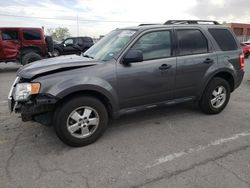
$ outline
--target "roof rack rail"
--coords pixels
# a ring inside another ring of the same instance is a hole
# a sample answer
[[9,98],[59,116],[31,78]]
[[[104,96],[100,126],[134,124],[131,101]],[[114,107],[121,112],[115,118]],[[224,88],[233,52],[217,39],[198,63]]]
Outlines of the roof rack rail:
[[164,25],[179,24],[209,24],[220,25],[220,23],[216,21],[206,20],[168,20],[168,21],[164,23]]
[[140,24],[137,26],[145,26],[156,25],[160,25],[155,23],[156,24],[151,23],[153,24]]

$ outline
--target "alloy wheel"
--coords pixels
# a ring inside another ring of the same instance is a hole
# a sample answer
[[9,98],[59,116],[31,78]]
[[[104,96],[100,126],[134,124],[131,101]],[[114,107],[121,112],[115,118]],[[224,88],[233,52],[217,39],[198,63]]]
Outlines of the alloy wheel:
[[212,93],[211,99],[210,101],[213,108],[219,108],[225,103],[227,95],[225,87],[221,86],[218,86]]
[[99,116],[96,110],[92,108],[87,106],[82,106],[84,107],[80,107],[71,112],[67,119],[67,128],[70,134],[75,137],[78,138],[85,138],[90,136],[97,130],[99,123]]

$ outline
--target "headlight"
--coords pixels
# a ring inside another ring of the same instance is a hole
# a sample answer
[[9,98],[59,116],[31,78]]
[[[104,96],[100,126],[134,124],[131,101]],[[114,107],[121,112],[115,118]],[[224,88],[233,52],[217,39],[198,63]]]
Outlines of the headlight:
[[21,84],[17,84],[15,88],[14,96],[13,96],[16,102],[17,101],[22,101],[27,100],[29,96],[35,94],[39,93],[40,87],[40,83],[19,83]]

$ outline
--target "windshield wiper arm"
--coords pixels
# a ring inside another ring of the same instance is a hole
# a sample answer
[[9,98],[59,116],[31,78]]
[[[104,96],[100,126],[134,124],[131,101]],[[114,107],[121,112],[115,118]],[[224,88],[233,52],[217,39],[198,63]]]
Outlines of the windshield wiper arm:
[[85,57],[93,59],[95,58],[86,54],[83,54],[83,57]]

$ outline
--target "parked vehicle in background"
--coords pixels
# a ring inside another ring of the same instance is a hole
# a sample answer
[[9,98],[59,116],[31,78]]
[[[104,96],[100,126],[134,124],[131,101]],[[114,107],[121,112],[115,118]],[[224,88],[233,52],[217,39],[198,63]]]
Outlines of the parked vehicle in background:
[[248,45],[244,43],[240,43],[242,50],[244,54],[244,57],[247,58],[249,57],[250,53],[250,45]]
[[64,40],[64,41],[58,44],[54,44],[54,51],[53,55],[55,56],[64,55],[74,54],[78,54],[78,55],[90,48],[94,43],[92,38],[90,37],[71,37]]
[[246,40],[248,41],[242,42],[243,43],[249,45],[250,45],[250,39]]
[[14,28],[0,27],[0,62],[8,62],[12,61],[19,62],[24,65],[39,60],[48,56],[48,47],[52,45],[50,43],[46,43],[43,31],[41,28]]
[[244,56],[234,33],[228,28],[215,22],[201,24],[197,21],[172,21],[167,22],[163,25],[154,25],[140,26],[122,29],[117,29],[108,34],[81,56],[73,55],[44,60],[27,66],[19,70],[10,92],[8,100],[10,110],[21,114],[23,121],[36,121],[42,124],[53,125],[58,136],[63,142],[71,146],[83,146],[94,142],[103,134],[107,126],[109,118],[115,118],[124,114],[166,105],[171,105],[189,101],[197,102],[202,111],[208,114],[218,114],[225,108],[229,101],[231,93],[241,84],[244,74]]

